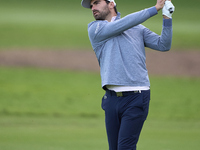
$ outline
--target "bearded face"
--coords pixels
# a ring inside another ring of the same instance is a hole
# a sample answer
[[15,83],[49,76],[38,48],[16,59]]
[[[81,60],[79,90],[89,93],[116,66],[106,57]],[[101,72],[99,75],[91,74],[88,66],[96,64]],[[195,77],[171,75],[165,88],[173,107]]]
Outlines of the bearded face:
[[102,10],[95,10],[93,11],[93,15],[96,20],[106,20],[106,18],[110,13],[110,11],[107,5],[105,6],[104,6]]
[[106,0],[93,0],[91,3],[91,7],[93,14],[94,18],[97,20],[106,20],[107,16],[111,13],[109,9],[108,4],[104,1]]

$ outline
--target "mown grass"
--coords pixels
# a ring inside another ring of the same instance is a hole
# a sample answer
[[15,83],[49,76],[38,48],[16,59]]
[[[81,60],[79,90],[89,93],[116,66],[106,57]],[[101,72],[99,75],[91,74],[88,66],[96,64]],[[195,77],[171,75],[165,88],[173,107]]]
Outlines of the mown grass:
[[1,149],[6,150],[13,150],[11,149],[20,150],[28,150],[26,149],[33,150],[67,150],[65,149],[74,150],[81,150],[106,149],[107,145],[104,127],[103,121],[102,119],[86,118],[76,117],[72,118],[66,117],[68,118],[42,117],[1,117],[1,121],[0,125],[1,129],[0,144]]
[[[61,116],[70,116],[72,115],[85,116],[89,115],[94,116],[99,116],[99,109],[100,103],[99,99],[102,95],[100,83],[100,78],[98,74],[94,74],[73,72],[52,71],[48,70],[44,71],[35,69],[1,69],[1,73],[0,83],[1,81],[0,94],[1,103],[0,110],[0,114],[11,115],[42,115],[46,116],[50,115]],[[87,105],[89,106],[86,110]]]
[[[55,49],[68,48],[79,48],[86,49],[91,47],[87,34],[87,24],[94,20],[90,10],[82,8],[80,4],[81,1],[47,0],[36,1],[26,0],[20,0],[16,1],[12,0],[2,0],[0,8],[0,34],[1,32],[0,39],[1,42],[0,49],[9,48],[51,48]],[[200,44],[199,40],[200,30],[198,26],[200,22],[198,17],[199,11],[198,7],[199,1],[196,0],[189,3],[185,0],[181,1],[182,2],[174,1],[174,5],[176,6],[176,10],[173,16],[173,27],[174,31],[172,47],[178,49],[199,49]],[[152,0],[146,1],[135,1],[127,0],[125,1],[116,1],[118,10],[122,15],[122,17],[130,13],[155,5],[156,1]],[[160,35],[162,25],[162,16],[160,11],[159,14],[145,22],[144,25]]]
[[[0,129],[0,148],[4,150],[9,150],[13,149],[18,150],[62,150],[66,149],[73,150],[97,150],[108,149],[105,127],[104,126],[104,113],[101,107],[101,98],[104,93],[100,86],[100,77],[98,73],[80,72],[72,72],[64,70],[56,70],[25,68],[7,68],[1,67],[0,70]],[[152,91],[149,117],[146,122],[138,145],[138,149],[146,149],[153,150],[157,149],[164,150],[187,150],[191,148],[195,150],[199,149],[200,128],[199,127],[200,123],[199,110],[200,103],[198,99],[200,95],[198,91],[200,80],[199,78],[156,77],[151,75]]]
[[[1,101],[0,110],[0,115],[28,115],[58,116],[79,116],[102,117],[103,115],[100,106],[102,97],[104,92],[101,88],[100,76],[98,73],[76,72],[47,70],[33,69],[1,68],[0,77],[0,97]],[[187,78],[165,77],[151,77],[152,87],[151,85],[152,92],[151,109],[150,113],[152,118],[156,119],[178,119],[182,120],[186,119],[191,120],[196,119],[200,119],[199,113],[200,114],[198,97],[200,96],[199,90],[200,80],[199,78]]]
[[[107,139],[104,124],[104,119],[102,118],[69,117],[36,117],[20,116],[22,117],[11,116],[9,117],[1,116],[0,127],[1,127],[0,134],[0,145],[1,149],[6,150],[13,150],[11,149],[20,150],[36,150],[80,150],[104,150],[108,149]],[[187,150],[189,149],[198,150],[200,145],[199,142],[200,134],[200,130],[199,128],[200,124],[199,120],[193,121],[166,121],[148,119],[145,124],[138,144],[138,150],[146,150],[144,149],[153,150],[157,149],[162,150]]]

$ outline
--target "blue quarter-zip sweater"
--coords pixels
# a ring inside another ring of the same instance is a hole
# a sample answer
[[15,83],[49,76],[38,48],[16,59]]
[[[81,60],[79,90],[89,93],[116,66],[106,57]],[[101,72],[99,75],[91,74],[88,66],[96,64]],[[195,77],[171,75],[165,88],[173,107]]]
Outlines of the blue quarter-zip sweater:
[[146,62],[145,47],[148,47],[152,49],[162,51],[166,51],[170,50],[171,46],[172,38],[172,19],[163,19],[163,26],[161,35],[158,35],[142,25],[140,24],[142,23],[151,17],[157,14],[157,11],[155,7],[153,7],[134,13],[128,15],[120,19],[120,14],[119,12],[114,22],[109,22],[105,20],[99,20],[92,22],[88,25],[88,32],[90,41],[99,63],[100,67],[100,71],[103,89],[106,85],[110,85],[133,86],[135,87],[140,86],[150,86],[148,74],[146,67]]

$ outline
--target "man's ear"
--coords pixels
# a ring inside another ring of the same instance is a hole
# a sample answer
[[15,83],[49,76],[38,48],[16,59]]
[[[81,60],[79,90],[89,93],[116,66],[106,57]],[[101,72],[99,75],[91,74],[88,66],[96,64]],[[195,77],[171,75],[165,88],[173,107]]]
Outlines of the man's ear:
[[112,9],[115,7],[115,4],[112,2],[109,3],[109,8]]

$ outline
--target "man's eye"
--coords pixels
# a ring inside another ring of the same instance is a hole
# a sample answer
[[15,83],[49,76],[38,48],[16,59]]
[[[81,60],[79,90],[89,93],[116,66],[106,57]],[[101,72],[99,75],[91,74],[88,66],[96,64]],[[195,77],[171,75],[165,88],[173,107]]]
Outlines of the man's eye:
[[95,5],[96,5],[100,3],[99,1],[95,1],[93,4],[93,5],[90,5],[90,8],[92,8],[94,4]]

